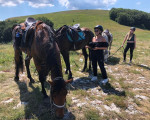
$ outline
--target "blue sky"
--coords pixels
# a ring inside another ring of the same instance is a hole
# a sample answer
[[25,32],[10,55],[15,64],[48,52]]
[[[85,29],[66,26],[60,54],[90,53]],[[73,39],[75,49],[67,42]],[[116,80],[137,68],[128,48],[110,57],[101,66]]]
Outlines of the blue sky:
[[114,7],[117,8],[125,8],[141,10],[146,12],[150,13],[150,9],[149,4],[150,6],[150,0],[0,0],[0,20],[4,20],[11,17],[15,17],[29,15],[39,14],[56,12],[69,10],[88,9],[100,9],[109,10]]

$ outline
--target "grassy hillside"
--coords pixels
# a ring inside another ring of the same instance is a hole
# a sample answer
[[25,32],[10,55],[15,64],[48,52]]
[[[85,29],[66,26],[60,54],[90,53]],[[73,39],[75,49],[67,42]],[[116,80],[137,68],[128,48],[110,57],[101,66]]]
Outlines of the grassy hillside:
[[[78,89],[70,91],[67,97],[67,102],[68,116],[68,120],[74,119],[79,120],[108,120],[113,119],[124,120],[126,119],[131,120],[146,119],[150,119],[150,54],[150,31],[139,29],[137,29],[135,33],[137,37],[137,47],[134,52],[133,64],[130,66],[127,64],[122,63],[122,50],[118,51],[114,56],[109,59],[108,64],[105,64],[106,69],[109,78],[110,84],[106,86],[102,86],[99,82],[101,79],[101,74],[98,75],[99,80],[95,82],[91,82],[91,76],[86,72],[82,73],[81,70],[83,66],[83,61],[82,63],[83,56],[80,56],[81,50],[75,52],[71,52],[71,67],[75,82],[74,86]],[[35,69],[33,61],[32,61],[30,66],[32,75],[36,82],[34,85],[30,85],[25,73],[20,75],[20,82],[16,82],[13,80],[14,74],[14,64],[13,47],[11,43],[9,44],[1,44],[0,47],[0,114],[0,119],[5,120],[15,120],[28,118],[29,119],[36,119],[45,120],[52,119],[50,114],[50,110],[47,104],[42,98],[41,90],[41,86],[38,79],[37,73]],[[56,29],[60,27],[65,24],[70,25],[80,23],[82,27],[87,27],[93,30],[94,25],[101,24],[104,28],[104,29],[108,28],[113,35],[114,39],[111,52],[113,54],[121,45],[125,35],[129,31],[130,27],[121,25],[109,19],[109,11],[97,10],[80,10],[76,11],[68,11],[31,16],[35,18],[44,16],[49,18],[50,20],[54,22],[54,26]],[[24,21],[27,16],[23,17],[15,18],[10,18],[10,20],[15,19],[20,21]],[[49,93],[49,86],[47,83],[46,88],[48,95]],[[65,65],[62,59],[63,73],[64,73]],[[122,91],[125,91],[126,96],[122,96]],[[129,60],[129,54],[127,54],[127,63]],[[68,76],[64,74],[64,78]],[[100,73],[100,70],[97,71]]]

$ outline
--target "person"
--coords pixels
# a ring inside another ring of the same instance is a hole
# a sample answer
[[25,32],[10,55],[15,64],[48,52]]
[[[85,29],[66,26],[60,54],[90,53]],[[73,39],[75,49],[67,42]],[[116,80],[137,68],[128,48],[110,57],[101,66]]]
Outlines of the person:
[[[99,66],[101,71],[103,80],[101,81],[104,85],[105,84],[108,82],[107,74],[104,66],[104,57],[103,50],[106,50],[107,48],[108,47],[103,47],[97,46],[99,47],[93,47],[93,48],[89,46],[87,47],[91,48],[91,52],[92,64],[94,76],[92,77],[91,81],[93,81],[97,80],[97,62]],[[94,31],[96,36],[94,38],[93,36],[92,43],[107,43],[104,37],[102,36],[103,28],[101,25],[98,25],[94,27]]]
[[127,44],[124,50],[124,54],[123,55],[124,59],[123,62],[126,62],[126,54],[130,47],[130,62],[128,63],[132,63],[133,53],[133,52],[136,47],[136,35],[134,33],[136,29],[135,27],[131,27],[130,30],[125,37],[123,42],[122,47],[123,47],[125,42],[127,41]]
[[102,32],[102,36],[106,39],[106,41],[109,45],[108,49],[104,50],[104,61],[107,62],[108,57],[110,54],[111,47],[113,39],[113,37],[112,33],[110,33],[108,29],[105,29],[103,33]]

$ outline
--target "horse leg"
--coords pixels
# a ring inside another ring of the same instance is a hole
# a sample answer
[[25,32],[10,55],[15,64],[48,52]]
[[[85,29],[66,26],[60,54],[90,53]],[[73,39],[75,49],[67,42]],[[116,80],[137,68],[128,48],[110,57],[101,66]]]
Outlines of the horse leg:
[[82,72],[84,72],[87,67],[87,62],[88,56],[85,46],[82,50],[83,55],[85,60],[84,65]]
[[30,83],[34,83],[35,82],[33,78],[31,76],[29,67],[30,63],[30,61],[32,57],[30,57],[27,55],[25,59],[25,64],[27,72],[27,75],[30,80]]
[[91,54],[91,50],[89,49],[88,48],[89,52],[89,71],[91,71],[91,61],[92,63]]
[[70,67],[69,53],[68,51],[64,51],[63,53],[62,51],[62,55],[64,59],[66,65],[66,69],[65,74],[68,74],[68,70],[69,72],[68,79],[72,78],[72,73]]
[[15,76],[14,80],[17,81],[19,81],[19,72],[20,68],[23,73],[23,58],[22,53],[20,49],[15,49],[15,68],[16,72],[15,70]]
[[44,96],[44,98],[47,98],[48,96],[45,89],[44,84],[46,80],[46,76],[44,76],[42,72],[43,71],[39,72],[39,80],[41,83],[42,88],[42,92]]

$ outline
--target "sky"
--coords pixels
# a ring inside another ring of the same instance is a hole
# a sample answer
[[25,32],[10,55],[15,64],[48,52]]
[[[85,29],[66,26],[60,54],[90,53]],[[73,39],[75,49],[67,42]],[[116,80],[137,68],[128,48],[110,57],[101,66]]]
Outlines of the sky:
[[150,13],[150,9],[149,4],[150,6],[150,0],[0,0],[0,21],[4,20],[8,18],[14,17],[31,15],[49,13],[63,11],[73,10],[90,9],[96,9],[109,10],[112,8],[117,8],[134,9],[139,10]]

